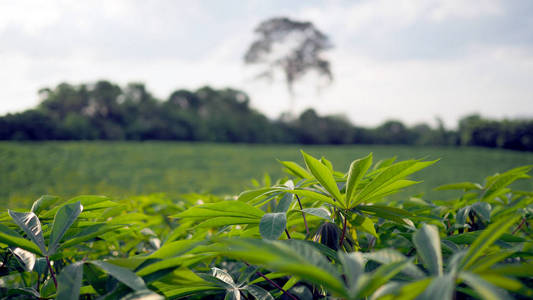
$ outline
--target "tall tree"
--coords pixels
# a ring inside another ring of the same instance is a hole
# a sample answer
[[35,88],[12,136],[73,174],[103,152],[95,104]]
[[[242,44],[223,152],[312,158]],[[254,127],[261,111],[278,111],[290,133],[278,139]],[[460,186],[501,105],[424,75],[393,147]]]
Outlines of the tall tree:
[[293,86],[295,82],[310,71],[315,71],[320,75],[326,77],[330,82],[333,78],[329,61],[323,58],[323,51],[333,48],[330,39],[310,22],[297,21],[284,17],[277,17],[263,21],[255,30],[258,37],[250,46],[245,55],[244,59],[246,64],[260,64],[266,67],[258,76],[260,78],[272,78],[274,70],[280,70],[284,73],[288,91],[291,96],[291,110],[294,103],[294,97]]

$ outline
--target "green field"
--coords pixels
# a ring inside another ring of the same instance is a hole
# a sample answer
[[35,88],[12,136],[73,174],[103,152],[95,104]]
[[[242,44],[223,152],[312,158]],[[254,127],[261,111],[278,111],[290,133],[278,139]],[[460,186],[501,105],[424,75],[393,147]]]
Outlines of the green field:
[[[275,159],[292,160],[303,163],[298,149],[302,149],[316,156],[325,156],[333,162],[336,170],[345,172],[352,160],[373,152],[376,159],[384,159],[396,155],[400,159],[418,158],[441,159],[437,164],[418,173],[414,178],[424,178],[424,183],[407,189],[408,195],[424,192],[430,200],[433,195],[431,189],[441,184],[468,180],[480,182],[488,175],[522,165],[533,164],[533,153],[527,153],[477,148],[447,148],[392,146],[315,146],[279,145],[211,144],[152,142],[139,143],[127,142],[66,142],[22,143],[2,142],[0,146],[0,208],[26,206],[42,194],[58,195],[66,198],[81,194],[102,194],[120,198],[132,195],[163,192],[173,196],[183,193],[196,192],[209,192],[221,195],[238,193],[251,186],[251,178],[261,179],[266,172],[274,178],[283,176],[281,165]],[[514,186],[522,189],[533,190],[533,182],[527,179]]]

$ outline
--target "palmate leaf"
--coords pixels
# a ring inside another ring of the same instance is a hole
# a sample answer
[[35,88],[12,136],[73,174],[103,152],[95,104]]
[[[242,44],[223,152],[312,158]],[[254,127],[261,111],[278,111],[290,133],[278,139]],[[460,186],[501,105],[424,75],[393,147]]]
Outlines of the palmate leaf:
[[380,190],[385,188],[389,185],[403,178],[429,166],[437,162],[437,160],[431,161],[408,160],[394,164],[385,168],[381,171],[365,186],[357,193],[351,206],[354,207],[357,205],[366,201],[374,195],[378,194]]
[[400,224],[409,226],[410,227],[414,227],[413,222],[409,218],[413,216],[409,211],[403,209],[392,207],[380,205],[358,205],[355,209],[367,214],[390,220]]
[[45,244],[40,221],[36,214],[32,212],[26,213],[20,213],[8,210],[8,214],[11,216],[14,221],[26,234],[33,243],[38,246],[40,250],[43,255],[47,255],[47,252]]
[[343,283],[339,273],[321,253],[313,247],[301,240],[272,241],[252,239],[230,239],[224,241],[224,244],[218,250],[219,253],[225,256],[242,260],[246,260],[250,263],[261,265],[271,270],[288,273],[298,277],[304,280],[323,285],[335,294],[344,295]]
[[65,233],[75,221],[82,211],[83,207],[80,202],[75,202],[75,203],[63,205],[57,212],[54,219],[50,236],[49,240],[48,251],[48,255],[53,255],[56,251],[58,247],[60,241]]
[[417,252],[420,256],[425,264],[432,275],[439,276],[443,275],[443,267],[441,247],[440,239],[438,230],[435,226],[431,225],[424,224],[413,236],[413,242],[416,248]]
[[476,259],[483,255],[485,250],[489,247],[496,241],[518,220],[520,216],[508,216],[510,217],[503,218],[488,226],[476,239],[469,248],[469,249],[465,256],[460,263],[460,267],[463,269],[468,269],[471,265],[475,263]]
[[277,213],[266,213],[261,219],[259,226],[259,230],[262,237],[266,239],[272,240],[276,240],[282,235],[286,228],[287,222],[287,217],[285,212],[281,212]]
[[340,202],[340,205],[346,207],[345,201],[339,190],[336,182],[330,169],[318,160],[301,150],[305,162],[308,168],[313,175],[326,191],[328,191],[333,198]]
[[489,177],[486,180],[486,189],[482,197],[482,201],[490,201],[494,198],[500,194],[500,192],[513,182],[519,179],[530,178],[527,174],[533,167],[533,166],[523,166],[516,168],[512,169],[501,174],[497,174]]

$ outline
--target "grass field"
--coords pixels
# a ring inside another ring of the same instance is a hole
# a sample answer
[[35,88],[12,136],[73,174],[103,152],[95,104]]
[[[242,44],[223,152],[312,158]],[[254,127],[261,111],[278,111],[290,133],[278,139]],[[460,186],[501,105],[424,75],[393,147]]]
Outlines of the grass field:
[[[67,198],[78,194],[102,194],[115,197],[162,192],[174,196],[181,193],[196,192],[211,192],[215,194],[236,194],[251,186],[251,178],[261,179],[264,173],[270,174],[274,179],[284,175],[281,166],[275,159],[292,160],[303,163],[298,149],[302,149],[316,156],[325,156],[333,162],[336,170],[345,172],[352,160],[373,152],[377,160],[397,155],[399,159],[420,158],[441,159],[437,164],[416,174],[415,178],[425,180],[422,184],[409,188],[407,193],[412,194],[424,192],[430,200],[433,194],[430,189],[442,184],[467,180],[481,182],[486,176],[518,166],[533,163],[533,153],[527,153],[478,148],[446,148],[391,146],[314,146],[280,145],[202,144],[159,142],[134,143],[128,142],[66,142],[22,143],[2,142],[0,146],[0,208],[26,206],[42,194],[52,194]],[[516,188],[533,190],[533,180],[527,180],[516,184]]]

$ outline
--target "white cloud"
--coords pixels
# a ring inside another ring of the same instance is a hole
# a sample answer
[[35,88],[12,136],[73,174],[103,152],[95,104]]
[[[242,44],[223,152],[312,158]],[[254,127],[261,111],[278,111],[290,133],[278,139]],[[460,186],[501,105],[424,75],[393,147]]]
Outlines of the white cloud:
[[[271,84],[250,80],[253,70],[243,65],[242,56],[253,37],[252,31],[259,21],[270,16],[288,14],[293,17],[310,20],[331,36],[336,47],[328,56],[332,59],[335,82],[316,95],[312,78],[308,78],[296,86],[296,107],[298,111],[313,106],[321,113],[344,113],[357,124],[375,125],[387,118],[397,118],[412,124],[422,121],[431,122],[435,116],[442,116],[449,125],[454,125],[458,117],[471,112],[479,112],[489,116],[533,115],[533,89],[529,81],[533,74],[533,56],[527,39],[521,43],[502,41],[502,34],[494,34],[483,26],[491,26],[494,17],[512,22],[517,19],[501,1],[436,1],[326,1],[318,4],[304,3],[289,9],[285,3],[246,2],[227,2],[227,6],[212,8],[219,2],[181,1],[0,1],[0,81],[4,87],[0,102],[0,113],[23,110],[37,104],[37,89],[46,86],[53,86],[62,81],[78,83],[104,78],[123,84],[132,81],[143,81],[159,98],[165,98],[176,88],[196,88],[208,84],[217,87],[230,86],[243,89],[251,95],[253,105],[271,117],[276,117],[289,107],[289,96],[281,79]],[[501,29],[514,34],[513,27]],[[487,17],[491,22],[483,23]]]

